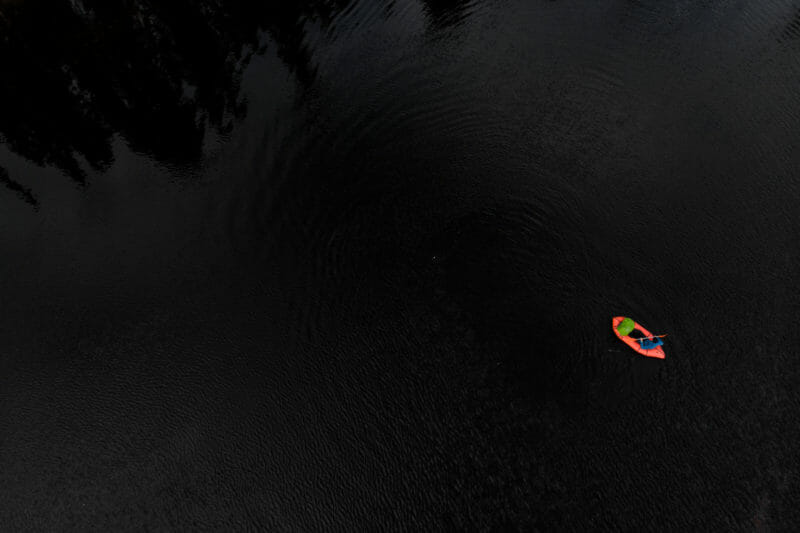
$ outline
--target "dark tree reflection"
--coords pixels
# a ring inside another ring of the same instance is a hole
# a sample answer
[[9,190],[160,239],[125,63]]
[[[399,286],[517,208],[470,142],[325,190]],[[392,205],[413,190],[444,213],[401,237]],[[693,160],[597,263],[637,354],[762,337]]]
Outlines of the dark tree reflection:
[[8,173],[4,168],[0,167],[0,182],[10,190],[16,193],[21,199],[30,204],[38,210],[39,204],[38,202],[29,189],[16,182],[9,177]]
[[800,38],[800,10],[796,10],[793,14],[791,18],[785,26],[781,34],[781,39],[779,39],[783,41],[794,40]]
[[[144,0],[8,0],[0,1],[0,139],[12,150],[38,165],[54,165],[82,185],[86,180],[85,165],[101,170],[113,162],[112,138],[119,134],[134,149],[162,162],[190,165],[200,159],[205,130],[211,127],[224,134],[247,112],[239,93],[240,76],[253,54],[262,52],[260,36],[266,31],[277,45],[277,53],[303,83],[312,83],[314,72],[309,50],[304,47],[306,19],[312,18],[326,26],[350,0],[321,0],[264,2],[197,0],[148,1]],[[0,169],[0,181],[34,204],[33,194]]]
[[469,16],[473,2],[473,0],[422,0],[425,10],[431,24],[436,28],[442,28],[450,26],[456,26],[460,24]]

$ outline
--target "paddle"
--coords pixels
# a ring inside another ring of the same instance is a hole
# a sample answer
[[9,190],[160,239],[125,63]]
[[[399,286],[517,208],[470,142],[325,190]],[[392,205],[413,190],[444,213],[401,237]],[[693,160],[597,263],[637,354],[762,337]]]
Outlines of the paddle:
[[632,339],[637,341],[642,340],[654,338],[658,338],[665,337],[669,334],[666,334],[662,335],[657,335],[646,337],[636,338],[632,338]]

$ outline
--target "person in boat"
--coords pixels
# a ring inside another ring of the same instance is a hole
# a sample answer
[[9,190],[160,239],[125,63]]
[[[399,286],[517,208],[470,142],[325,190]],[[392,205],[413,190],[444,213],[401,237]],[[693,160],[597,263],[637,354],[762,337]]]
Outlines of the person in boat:
[[661,338],[653,336],[654,337],[638,338],[637,341],[641,348],[645,350],[651,350],[663,345],[664,344]]

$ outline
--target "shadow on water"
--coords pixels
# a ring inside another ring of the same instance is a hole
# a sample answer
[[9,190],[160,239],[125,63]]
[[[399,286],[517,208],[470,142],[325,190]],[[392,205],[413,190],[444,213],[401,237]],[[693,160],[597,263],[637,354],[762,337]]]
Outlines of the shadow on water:
[[[107,169],[113,161],[112,139],[119,134],[135,151],[149,155],[160,163],[190,167],[200,161],[205,133],[210,129],[223,136],[247,113],[247,105],[240,95],[240,78],[253,55],[265,52],[264,33],[275,43],[276,52],[303,85],[314,80],[311,52],[306,48],[304,22],[312,18],[324,27],[350,0],[328,0],[258,3],[240,2],[182,1],[156,4],[140,0],[120,1],[75,0],[55,2],[31,1],[0,4],[0,132],[0,139],[13,151],[39,166],[55,166],[78,184],[86,185],[88,166],[95,170]],[[37,205],[36,194],[4,170],[1,182],[30,204]]]

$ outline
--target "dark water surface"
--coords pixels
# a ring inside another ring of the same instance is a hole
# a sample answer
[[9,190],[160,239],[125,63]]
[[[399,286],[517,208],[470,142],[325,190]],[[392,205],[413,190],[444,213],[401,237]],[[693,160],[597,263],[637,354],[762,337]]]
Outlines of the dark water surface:
[[[271,530],[497,528],[556,530],[788,530],[799,522],[800,369],[797,347],[800,154],[800,5],[796,1],[730,2],[453,0],[273,2],[257,8],[243,2],[180,2],[4,0],[0,2],[0,437],[0,525],[9,530],[267,529]],[[668,336],[664,362],[639,357],[612,337],[609,319],[623,313]]]

